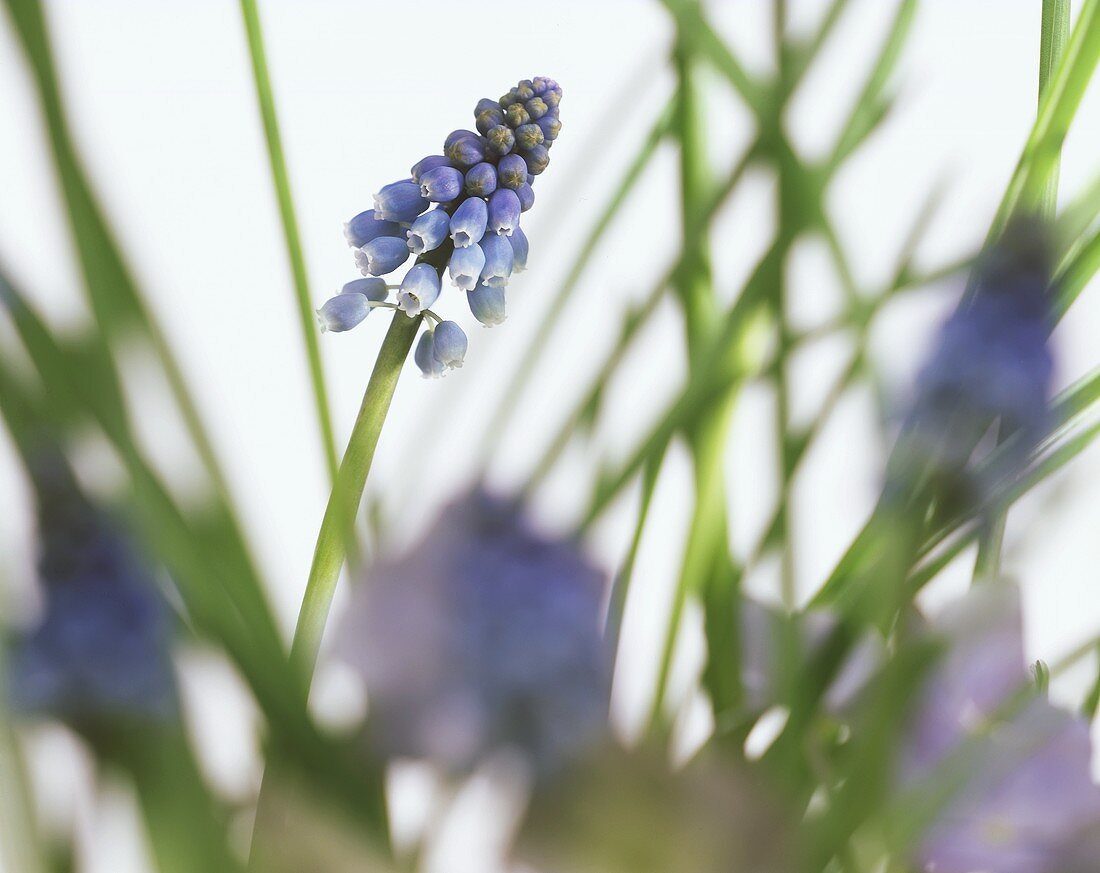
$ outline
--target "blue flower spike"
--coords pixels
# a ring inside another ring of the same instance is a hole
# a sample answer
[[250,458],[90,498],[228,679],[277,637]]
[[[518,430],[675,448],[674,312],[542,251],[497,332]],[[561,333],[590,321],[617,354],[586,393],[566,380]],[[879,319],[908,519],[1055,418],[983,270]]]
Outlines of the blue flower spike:
[[443,321],[430,309],[440,297],[443,274],[466,295],[471,314],[484,326],[495,326],[505,319],[505,289],[511,276],[526,269],[530,242],[520,226],[522,216],[534,206],[533,180],[549,165],[549,149],[560,132],[559,107],[562,88],[551,78],[523,79],[498,100],[483,98],[473,107],[474,129],[456,128],[445,137],[440,153],[423,157],[410,168],[410,177],[384,186],[374,197],[374,208],[358,214],[345,224],[345,234],[363,278],[347,285],[341,294],[325,302],[316,312],[322,332],[343,332],[363,323],[372,308],[385,299],[398,280],[382,279],[403,266],[412,255],[416,260],[399,284],[396,307],[411,318],[427,314],[426,324],[435,324],[419,340],[414,357],[421,370],[430,378],[461,365],[468,341],[456,323]]

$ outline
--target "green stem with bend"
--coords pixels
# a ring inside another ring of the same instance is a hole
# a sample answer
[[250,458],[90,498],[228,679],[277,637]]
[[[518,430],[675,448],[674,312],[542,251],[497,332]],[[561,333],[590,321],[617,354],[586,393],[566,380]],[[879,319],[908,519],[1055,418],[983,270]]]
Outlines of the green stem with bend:
[[323,518],[291,650],[291,662],[307,687],[313,671],[339,574],[344,562],[348,537],[347,527],[356,517],[381,431],[402,369],[420,325],[421,317],[410,318],[402,312],[396,311],[379,353]]

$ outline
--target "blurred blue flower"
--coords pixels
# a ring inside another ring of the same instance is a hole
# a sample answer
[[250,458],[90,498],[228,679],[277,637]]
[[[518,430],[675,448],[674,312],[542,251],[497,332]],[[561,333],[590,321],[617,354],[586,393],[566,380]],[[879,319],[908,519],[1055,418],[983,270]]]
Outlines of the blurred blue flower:
[[[963,303],[941,328],[933,353],[917,379],[916,395],[892,461],[891,485],[909,487],[929,477],[936,488],[948,487],[952,496],[970,503],[983,500],[993,480],[1014,472],[1045,433],[1051,393],[1053,363],[1048,338],[1052,326],[1049,253],[1045,227],[1022,218],[1009,226],[978,267],[973,297]],[[966,470],[972,454],[991,425],[999,419],[1002,437],[1014,433],[1013,450],[1003,452],[1003,461],[980,482]]]
[[[1003,709],[1028,687],[1029,677],[1025,668],[1019,594],[1013,585],[1001,583],[976,587],[931,626],[947,645],[945,657],[923,688],[900,759],[902,784],[949,775],[960,783],[923,836],[915,852],[923,868],[941,873],[1064,873],[1061,857],[1070,850],[1079,850],[1082,836],[1100,829],[1100,788],[1090,778],[1091,751],[1088,722],[1036,696],[1006,718]],[[1090,869],[1100,869],[1100,846],[1095,846]],[[967,740],[973,744],[958,754]]]
[[120,720],[173,718],[177,711],[176,683],[169,655],[170,627],[149,568],[142,563],[122,529],[84,497],[59,453],[45,449],[30,464],[36,499],[40,553],[38,566],[45,597],[45,612],[37,627],[14,640],[9,657],[9,691],[14,709],[26,713],[59,717],[82,731]]
[[518,505],[476,490],[446,508],[421,542],[402,557],[376,564],[350,605],[338,643],[345,658],[364,675],[370,697],[370,728],[380,755],[427,758],[448,769],[466,769],[495,749],[509,746],[524,751],[541,771],[554,768],[590,748],[605,736],[609,683],[609,657],[599,625],[604,576],[586,561],[574,543],[536,533]]

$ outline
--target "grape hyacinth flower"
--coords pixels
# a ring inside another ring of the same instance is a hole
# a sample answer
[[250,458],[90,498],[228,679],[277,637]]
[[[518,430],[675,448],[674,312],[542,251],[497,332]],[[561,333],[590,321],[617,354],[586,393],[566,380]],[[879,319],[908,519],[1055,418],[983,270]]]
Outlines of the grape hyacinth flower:
[[[1091,751],[1087,719],[1056,707],[1038,694],[1005,717],[1002,712],[1030,683],[1025,667],[1019,591],[1003,582],[976,587],[930,627],[947,645],[947,654],[924,686],[899,762],[901,784],[909,786],[923,778],[953,777],[958,790],[948,797],[915,849],[921,868],[939,873],[1065,873],[1062,856],[1087,850],[1086,835],[1100,831],[1100,787],[1089,778]],[[1092,844],[1091,864],[1081,869],[1100,869],[1100,845]],[[953,758],[965,741],[977,744]]]
[[339,294],[327,301],[316,313],[322,332],[342,332],[352,329],[364,320],[372,309],[369,303],[385,301],[388,295],[388,289],[384,280],[376,277],[367,277],[346,283]]
[[525,753],[540,772],[552,770],[592,748],[605,737],[609,684],[609,656],[599,625],[604,576],[586,561],[574,543],[538,534],[516,504],[476,489],[445,509],[423,540],[403,557],[382,561],[370,570],[370,584],[357,589],[338,637],[342,655],[364,677],[371,702],[369,726],[376,751],[382,755],[426,758],[451,771],[467,770],[497,748],[511,747]]
[[[387,184],[374,197],[374,208],[355,216],[345,226],[345,238],[355,250],[355,264],[365,277],[384,277],[403,266],[412,254],[416,259],[398,294],[398,307],[411,316],[419,315],[434,303],[441,290],[419,266],[435,272],[437,280],[448,272],[452,283],[467,294],[467,304],[476,319],[487,326],[504,321],[506,287],[512,275],[526,269],[530,244],[521,227],[521,218],[534,204],[533,180],[549,163],[549,151],[560,133],[561,88],[553,79],[538,77],[520,82],[498,100],[483,98],[474,107],[474,130],[456,129],[443,140],[442,153],[426,156],[412,166],[409,178]],[[322,330],[336,332],[350,330],[364,320],[371,307],[356,299],[337,295],[317,310]],[[438,376],[438,362],[433,352],[439,338],[431,337],[417,347],[417,360],[424,372]],[[385,296],[366,301],[384,302]]]
[[467,337],[460,327],[453,321],[440,321],[433,327],[428,329],[421,337],[414,358],[424,377],[429,378],[438,378],[450,370],[462,367],[468,345]]
[[31,460],[31,476],[35,490],[40,547],[38,568],[47,604],[40,625],[14,641],[8,663],[11,701],[16,711],[60,717],[79,730],[92,730],[121,721],[174,719],[177,712],[176,684],[169,654],[169,629],[164,608],[148,568],[142,563],[124,532],[84,496],[59,451],[45,450]]

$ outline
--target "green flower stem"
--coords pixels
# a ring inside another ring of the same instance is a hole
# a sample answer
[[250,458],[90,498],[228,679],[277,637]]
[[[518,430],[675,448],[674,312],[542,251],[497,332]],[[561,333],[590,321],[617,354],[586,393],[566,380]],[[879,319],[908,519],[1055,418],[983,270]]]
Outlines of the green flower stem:
[[[1069,0],[1043,0],[1043,8],[1040,43],[1039,94],[1040,107],[1049,84],[1053,71],[1061,61],[1069,33]],[[980,538],[973,576],[975,580],[996,580],[1001,574],[1001,558],[1007,518],[1007,509],[995,506],[990,514],[984,535]],[[1049,174],[1046,180],[1038,206],[1038,214],[1048,222],[1056,218],[1061,148],[1060,142],[1056,147]]]
[[340,571],[345,559],[348,528],[356,517],[379,437],[402,369],[420,325],[421,317],[411,318],[400,312],[395,312],[377,359],[324,515],[291,650],[291,663],[308,688]]
[[255,0],[240,0],[240,6],[247,37],[259,106],[264,128],[271,171],[292,273],[300,326],[307,356],[325,459],[331,482],[336,482],[337,466],[334,434],[307,275],[268,69],[260,19]]

